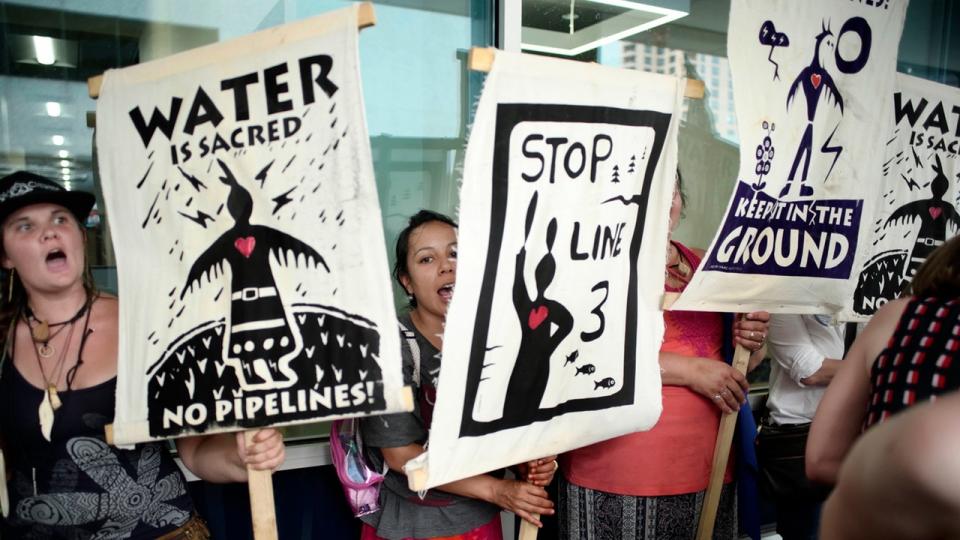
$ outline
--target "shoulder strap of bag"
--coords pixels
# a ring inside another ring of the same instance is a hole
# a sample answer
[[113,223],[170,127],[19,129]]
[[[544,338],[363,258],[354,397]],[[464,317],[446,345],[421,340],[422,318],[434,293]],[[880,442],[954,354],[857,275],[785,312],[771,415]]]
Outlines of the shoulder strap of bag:
[[418,387],[420,386],[420,348],[416,338],[416,334],[412,331],[406,328],[403,323],[398,321],[398,325],[405,341],[412,354],[414,368],[413,375],[413,384]]

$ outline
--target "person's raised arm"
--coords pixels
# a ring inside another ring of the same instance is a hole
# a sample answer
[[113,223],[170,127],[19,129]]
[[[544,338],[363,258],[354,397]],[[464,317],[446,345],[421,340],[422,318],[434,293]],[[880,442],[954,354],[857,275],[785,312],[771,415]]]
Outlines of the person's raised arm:
[[[525,481],[518,480],[500,479],[487,474],[480,474],[439,486],[435,489],[461,496],[485,501],[510,511],[538,527],[542,527],[542,523],[533,514],[550,515],[554,513],[553,504],[544,488]],[[404,474],[403,465],[424,452],[423,446],[415,443],[400,447],[384,448],[380,449],[388,466],[394,471]]]
[[194,436],[176,440],[177,450],[185,466],[197,476],[207,481],[220,483],[235,482],[247,482],[247,465],[257,470],[273,470],[281,465],[285,457],[285,449],[282,436],[277,429],[260,429],[254,436],[252,445],[245,444],[244,432]]
[[724,413],[736,412],[745,400],[749,387],[745,376],[729,365],[721,361],[705,358],[691,357],[669,352],[660,352],[659,359],[662,383],[664,385],[687,387],[710,400]]
[[862,333],[858,336],[833,380],[828,387],[816,411],[807,442],[805,464],[808,478],[816,482],[834,485],[841,464],[860,432],[867,406],[870,392],[869,373],[873,362],[889,340],[906,305],[907,299],[898,299],[887,304],[877,312]]
[[768,346],[771,358],[777,363],[794,382],[803,385],[827,386],[840,368],[840,358],[827,358],[814,344],[806,326],[802,315],[772,315],[770,322],[769,338]]
[[932,402],[915,406],[870,429],[857,441],[840,470],[837,486],[824,507],[820,538],[827,540],[837,539],[924,538],[960,538],[960,460],[956,457],[960,443],[960,392],[955,391]]

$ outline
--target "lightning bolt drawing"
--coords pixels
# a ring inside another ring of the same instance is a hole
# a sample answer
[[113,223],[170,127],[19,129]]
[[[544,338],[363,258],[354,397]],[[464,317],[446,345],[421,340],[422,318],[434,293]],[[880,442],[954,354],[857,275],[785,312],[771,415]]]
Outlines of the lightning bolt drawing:
[[207,186],[200,180],[196,177],[186,172],[182,167],[178,167],[179,171],[198,193],[200,191],[201,187],[205,189]]
[[827,174],[824,179],[825,184],[831,173],[843,150],[843,146],[829,146],[831,141],[839,126],[839,123],[837,125],[822,145],[821,150],[822,153],[831,153],[835,155]]
[[[275,161],[274,159],[264,167],[255,177],[255,179],[260,181],[260,185],[261,189],[263,188],[266,178],[268,171]],[[276,210],[273,212],[276,213]]]
[[197,210],[197,215],[195,216],[182,212],[177,212],[182,216],[198,224],[203,228],[207,228],[207,221],[216,221],[213,217],[207,214],[200,210]]
[[289,194],[293,192],[296,188],[296,186],[272,199],[275,204],[272,215],[276,215],[280,209],[292,201],[293,199],[289,197]]
[[641,199],[641,195],[638,194],[633,196],[629,199],[623,196],[618,196],[612,197],[602,202],[603,204],[615,201],[618,201],[625,205],[635,204],[640,205],[642,201]]
[[907,185],[911,192],[915,189],[922,189],[917,182],[901,173],[901,177],[907,184]]

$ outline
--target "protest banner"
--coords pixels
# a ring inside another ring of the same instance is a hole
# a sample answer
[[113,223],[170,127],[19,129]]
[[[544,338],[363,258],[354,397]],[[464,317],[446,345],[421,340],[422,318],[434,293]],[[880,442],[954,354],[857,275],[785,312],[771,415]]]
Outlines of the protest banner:
[[427,452],[406,466],[412,488],[423,489],[653,426],[660,412],[659,346],[664,328],[660,309],[669,211],[676,175],[676,137],[680,102],[685,85],[683,79],[561,60],[497,52],[484,88],[469,141],[461,197],[457,289],[447,315],[442,366]]
[[[91,94],[99,97],[96,119],[100,174],[117,263],[120,303],[120,335],[116,417],[110,431],[115,445],[131,444],[149,440],[408,410],[413,407],[402,381],[398,335],[360,83],[357,27],[374,24],[371,4],[359,4],[335,12],[107,73],[90,81]],[[257,538],[276,537],[269,474],[249,474]],[[269,509],[269,516],[258,513],[258,496]]]
[[879,190],[881,156],[893,117],[879,112],[891,110],[897,49],[908,2],[833,2],[826,0],[806,2],[734,0],[731,6],[728,46],[741,145],[740,173],[725,216],[700,269],[673,309],[741,312],[762,309],[772,312],[838,314],[852,291],[851,277],[864,255],[860,247],[874,217],[873,192]]
[[865,254],[860,272],[855,272],[856,286],[840,319],[865,321],[885,303],[900,296],[919,267],[933,251],[960,231],[960,191],[957,180],[960,149],[960,121],[955,110],[960,110],[960,89],[902,74],[897,74],[892,106],[894,123],[892,131],[886,134],[880,184],[873,194],[876,208],[875,218],[862,245]]

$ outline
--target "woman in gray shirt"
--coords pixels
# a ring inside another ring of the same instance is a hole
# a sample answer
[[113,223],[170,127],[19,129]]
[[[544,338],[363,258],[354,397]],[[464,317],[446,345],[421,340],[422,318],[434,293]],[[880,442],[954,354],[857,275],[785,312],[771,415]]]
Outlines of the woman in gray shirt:
[[[452,482],[429,492],[423,498],[410,490],[402,468],[405,463],[423,452],[431,422],[440,367],[443,328],[447,306],[452,297],[456,275],[457,226],[449,217],[423,210],[412,217],[398,238],[394,274],[410,300],[411,309],[399,318],[403,329],[402,352],[405,383],[415,386],[415,407],[414,412],[386,415],[364,419],[362,426],[364,441],[371,450],[370,460],[377,466],[387,463],[389,471],[380,491],[380,511],[363,517],[362,540],[469,536],[473,540],[502,539],[499,511],[505,509],[536,525],[541,525],[535,514],[553,515],[553,505],[544,488],[552,479],[556,466],[555,455],[517,466],[521,480],[505,479],[496,474],[483,474]],[[415,370],[415,353],[419,358],[419,369]],[[419,381],[413,381],[414,371],[419,372]],[[409,345],[411,339],[419,352]]]

